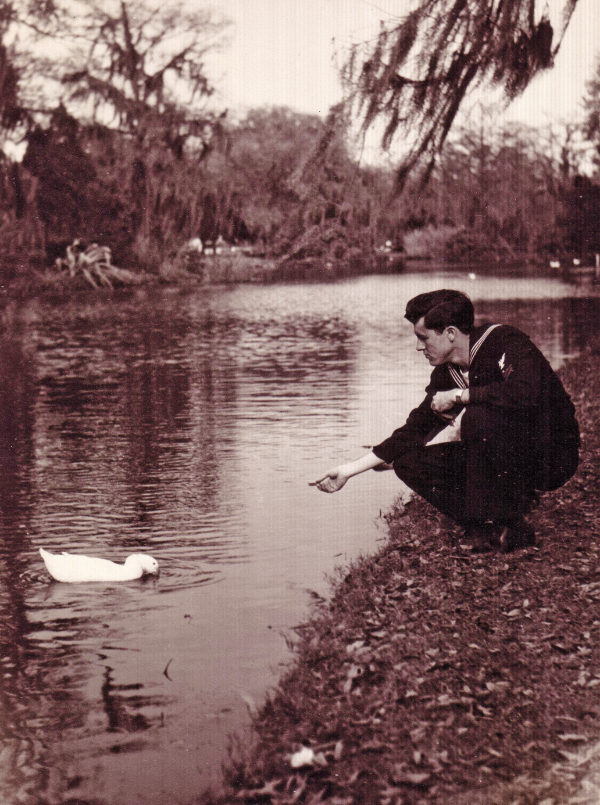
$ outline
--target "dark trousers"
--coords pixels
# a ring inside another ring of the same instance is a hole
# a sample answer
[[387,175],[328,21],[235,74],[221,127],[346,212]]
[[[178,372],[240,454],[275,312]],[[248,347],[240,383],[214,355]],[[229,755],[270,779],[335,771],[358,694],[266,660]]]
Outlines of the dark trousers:
[[[463,526],[489,520],[506,522],[519,517],[528,511],[537,489],[549,488],[539,481],[544,471],[536,458],[538,454],[529,436],[530,429],[512,415],[483,406],[473,405],[467,407],[461,425],[462,441],[412,448],[394,460],[394,469],[399,478],[418,494],[456,522]],[[564,484],[577,468],[577,456],[569,454],[564,462],[566,468],[560,481],[553,488]]]

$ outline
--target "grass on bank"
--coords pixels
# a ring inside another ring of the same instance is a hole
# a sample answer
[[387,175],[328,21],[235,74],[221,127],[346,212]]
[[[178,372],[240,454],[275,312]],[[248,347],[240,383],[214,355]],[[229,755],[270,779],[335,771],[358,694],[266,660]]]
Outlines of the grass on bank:
[[[253,723],[253,744],[241,743],[226,770],[224,793],[203,796],[203,803],[241,803],[360,805],[415,805],[432,802],[447,805],[590,805],[600,800],[600,793],[594,773],[600,753],[600,526],[598,509],[600,441],[600,356],[588,353],[565,368],[562,377],[578,409],[584,444],[580,470],[565,488],[547,495],[532,516],[540,544],[510,555],[474,555],[460,543],[459,532],[420,499],[387,514],[389,538],[378,554],[360,559],[333,580],[331,601],[317,603],[310,619],[296,629],[298,637],[293,664]],[[292,762],[304,758],[307,765],[294,769]]]

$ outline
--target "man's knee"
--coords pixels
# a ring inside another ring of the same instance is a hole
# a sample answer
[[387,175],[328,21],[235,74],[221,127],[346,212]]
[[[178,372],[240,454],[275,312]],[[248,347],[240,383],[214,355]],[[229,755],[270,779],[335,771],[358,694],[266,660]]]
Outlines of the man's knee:
[[494,465],[498,463],[504,468],[526,466],[532,461],[531,429],[522,421],[509,412],[505,412],[482,405],[467,406],[461,425],[461,434],[463,441],[469,450],[483,448],[483,453]]
[[414,448],[406,451],[396,458],[393,463],[395,474],[410,487],[412,482],[419,473],[419,469],[422,465],[422,461],[420,461],[424,448]]
[[506,436],[510,429],[510,423],[508,418],[505,413],[495,410],[490,407],[477,404],[467,406],[461,424],[461,435],[463,440],[467,441],[471,440],[476,441],[487,441]]
[[428,447],[422,446],[409,449],[394,460],[394,469],[398,477],[405,483],[413,489],[417,486],[435,484],[441,479],[448,484],[448,479],[464,475],[465,452],[463,443],[458,442],[443,443]]

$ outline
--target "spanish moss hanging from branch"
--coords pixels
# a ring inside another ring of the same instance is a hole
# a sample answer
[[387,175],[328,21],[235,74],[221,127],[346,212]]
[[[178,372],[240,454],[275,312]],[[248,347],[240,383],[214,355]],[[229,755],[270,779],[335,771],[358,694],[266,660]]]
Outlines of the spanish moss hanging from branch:
[[358,116],[364,133],[375,121],[383,124],[382,147],[387,150],[400,135],[410,144],[398,171],[398,186],[402,190],[409,175],[419,166],[425,166],[422,182],[426,182],[468,90],[483,84],[502,87],[508,102],[520,94],[539,71],[551,67],[578,0],[563,0],[562,16],[556,34],[549,18],[547,3],[542,0],[419,0],[414,9],[398,22],[383,24],[375,41],[354,46],[342,72],[347,89],[347,103]]

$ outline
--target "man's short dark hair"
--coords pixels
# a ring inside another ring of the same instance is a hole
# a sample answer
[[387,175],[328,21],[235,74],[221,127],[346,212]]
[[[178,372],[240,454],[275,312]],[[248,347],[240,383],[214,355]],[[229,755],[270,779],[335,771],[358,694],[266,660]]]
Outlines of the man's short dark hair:
[[462,333],[469,334],[474,327],[474,310],[472,302],[467,295],[459,291],[444,289],[421,294],[410,300],[407,304],[405,318],[414,325],[423,317],[426,329],[432,329],[440,333],[448,326],[456,326]]

